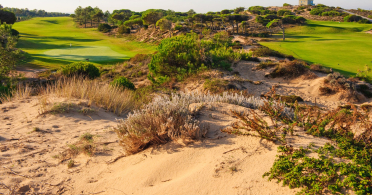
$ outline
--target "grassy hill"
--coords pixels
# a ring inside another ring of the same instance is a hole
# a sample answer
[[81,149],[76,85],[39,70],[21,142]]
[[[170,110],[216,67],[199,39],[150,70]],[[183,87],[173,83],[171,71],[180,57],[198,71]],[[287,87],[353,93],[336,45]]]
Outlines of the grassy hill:
[[328,67],[330,67],[347,75],[355,75],[358,69],[363,70],[365,65],[372,65],[372,35],[363,32],[372,29],[372,24],[346,23],[315,21],[311,21],[306,25],[287,29],[287,39],[285,42],[281,41],[273,42],[262,42],[261,44],[269,47],[273,49],[296,57],[312,63],[318,63]]
[[17,47],[25,51],[30,54],[30,59],[26,65],[37,68],[51,68],[76,61],[81,61],[89,58],[90,61],[99,64],[108,64],[122,61],[130,58],[139,53],[153,53],[155,46],[147,44],[129,41],[124,38],[119,38],[109,37],[97,31],[97,29],[90,29],[76,28],[72,19],[67,17],[54,17],[52,18],[34,18],[30,20],[14,24],[13,28],[17,30],[21,33],[21,37],[18,43]]

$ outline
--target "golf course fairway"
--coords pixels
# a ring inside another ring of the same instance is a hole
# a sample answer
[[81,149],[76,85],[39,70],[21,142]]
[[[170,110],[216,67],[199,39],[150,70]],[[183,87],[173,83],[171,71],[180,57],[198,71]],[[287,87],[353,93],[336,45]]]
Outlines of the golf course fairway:
[[28,53],[29,57],[25,66],[36,68],[56,68],[63,64],[67,64],[78,61],[85,61],[87,58],[91,62],[102,65],[117,63],[128,59],[139,53],[147,54],[155,52],[155,46],[149,44],[130,41],[124,38],[120,38],[110,37],[98,31],[97,28],[77,28],[72,18],[66,17],[53,17],[51,18],[35,18],[26,21],[15,23],[12,27],[20,32],[20,38],[17,47],[22,50]]
[[279,37],[282,35],[276,35],[278,41],[268,42],[259,42],[263,45],[280,52],[290,55],[308,62],[322,65],[333,69],[349,76],[356,74],[358,70],[364,70],[366,64],[372,68],[372,34],[365,33],[365,31],[372,29],[372,24],[364,24],[344,22],[314,21],[309,21],[307,25],[299,26],[292,28],[286,29],[287,41],[281,41]]

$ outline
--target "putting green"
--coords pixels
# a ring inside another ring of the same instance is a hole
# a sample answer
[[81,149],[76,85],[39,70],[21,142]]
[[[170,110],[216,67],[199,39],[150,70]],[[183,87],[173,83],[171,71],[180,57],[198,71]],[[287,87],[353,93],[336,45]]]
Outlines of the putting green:
[[127,60],[135,55],[140,53],[145,54],[153,53],[156,47],[155,45],[130,41],[125,38],[117,38],[103,34],[95,28],[77,28],[71,17],[53,17],[51,18],[35,18],[13,24],[13,28],[20,32],[20,38],[17,45],[18,48],[28,53],[29,57],[24,65],[34,68],[56,68],[62,65],[78,61],[85,61],[87,58],[91,62],[101,65],[113,64]]
[[278,51],[312,63],[317,63],[333,69],[349,76],[354,75],[360,70],[364,70],[365,65],[369,65],[372,69],[372,35],[364,32],[372,28],[372,24],[347,23],[316,21],[309,21],[307,25],[286,29],[287,34],[287,38],[284,42],[280,40],[280,35],[275,35],[278,39],[278,41],[268,42],[261,42],[261,44]]
[[[117,52],[108,47],[104,46],[89,46],[87,47],[74,47],[62,49],[47,50],[49,51],[44,52],[44,56],[45,55],[51,58],[58,59],[72,60],[79,61],[83,61],[89,59],[89,61],[96,62],[104,62],[109,61],[112,59],[124,59],[129,57],[125,55]],[[103,54],[105,55],[100,55]]]

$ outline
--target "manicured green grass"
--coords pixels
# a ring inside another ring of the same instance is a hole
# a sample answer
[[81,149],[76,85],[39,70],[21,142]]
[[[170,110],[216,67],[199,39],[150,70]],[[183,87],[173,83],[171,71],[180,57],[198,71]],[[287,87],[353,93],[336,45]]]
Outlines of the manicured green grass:
[[129,41],[124,38],[120,38],[110,37],[100,32],[95,28],[91,28],[85,29],[76,27],[72,19],[68,17],[56,17],[51,18],[34,18],[30,20],[17,23],[13,25],[13,28],[19,31],[21,36],[17,45],[17,47],[29,54],[30,58],[25,65],[37,68],[55,68],[61,65],[77,61],[84,61],[88,59],[92,62],[103,65],[110,64],[123,61],[128,59],[139,53],[149,54],[155,51],[156,46],[148,44]]
[[[347,75],[355,75],[358,70],[364,70],[364,66],[368,65],[372,67],[372,34],[365,33],[365,31],[372,29],[372,24],[347,23],[316,21],[310,21],[307,25],[286,29],[287,37],[286,41],[261,42],[261,44],[278,51],[312,63],[318,63]],[[282,35],[276,35],[278,38]]]

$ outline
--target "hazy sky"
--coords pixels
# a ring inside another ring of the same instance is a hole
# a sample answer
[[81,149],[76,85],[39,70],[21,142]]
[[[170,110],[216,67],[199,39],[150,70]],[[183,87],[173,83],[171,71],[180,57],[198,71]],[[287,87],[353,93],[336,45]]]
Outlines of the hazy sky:
[[[247,8],[254,5],[269,6],[279,6],[285,3],[293,4],[294,5],[298,4],[298,0],[0,0],[0,3],[5,7],[12,7],[34,9],[42,9],[51,12],[63,12],[70,13],[74,12],[75,8],[79,6],[90,6],[94,7],[97,6],[103,10],[107,10],[111,11],[115,9],[129,9],[135,11],[142,11],[153,8],[156,9],[169,9],[177,11],[188,11],[189,9],[193,9],[197,12],[201,13],[205,13],[209,11],[219,11],[223,9],[231,9],[242,6]],[[314,3],[320,3],[332,6],[339,6],[345,8],[360,8],[372,10],[372,0],[314,0]]]

